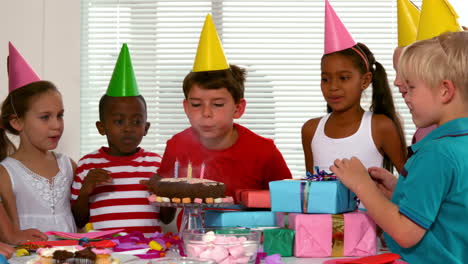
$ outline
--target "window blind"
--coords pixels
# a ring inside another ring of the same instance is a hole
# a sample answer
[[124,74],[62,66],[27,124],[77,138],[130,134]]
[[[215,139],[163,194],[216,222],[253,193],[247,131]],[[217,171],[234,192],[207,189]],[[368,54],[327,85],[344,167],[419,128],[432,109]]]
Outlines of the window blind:
[[[170,0],[161,1],[153,0],[82,0],[81,69],[81,154],[85,154],[107,144],[105,137],[98,134],[95,123],[98,119],[98,99],[105,93],[122,43],[128,43],[140,91],[146,99],[148,107],[148,117],[151,127],[141,145],[146,149],[163,154],[166,140],[189,125],[182,106],[182,80],[191,69],[196,52],[199,36],[206,14],[211,12],[229,62],[246,68],[248,72],[245,96],[247,103],[246,113],[237,122],[266,137],[273,139],[285,158],[295,178],[303,176],[305,169],[301,140],[301,126],[309,119],[322,116],[326,113],[326,106],[320,90],[320,60],[323,53],[324,0],[297,1],[259,0],[255,1],[231,0],[192,1]],[[391,84],[395,75],[392,66],[392,53],[397,44],[397,24],[396,1],[382,0],[331,0],[330,2],[356,41],[365,43],[374,53],[378,61],[384,64]],[[409,142],[415,130],[409,113],[396,87],[392,85],[395,103],[404,123],[406,137]],[[369,86],[363,97],[363,105],[368,106],[372,90]]]

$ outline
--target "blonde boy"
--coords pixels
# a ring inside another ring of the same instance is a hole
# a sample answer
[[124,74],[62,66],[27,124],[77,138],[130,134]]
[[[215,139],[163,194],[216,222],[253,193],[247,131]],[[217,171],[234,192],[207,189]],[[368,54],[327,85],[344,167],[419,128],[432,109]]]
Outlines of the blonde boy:
[[419,142],[411,146],[408,160],[398,180],[390,174],[373,175],[374,179],[386,187],[390,195],[385,196],[376,186],[360,161],[356,158],[337,160],[330,169],[337,175],[339,179],[360,197],[369,214],[386,233],[386,240],[391,251],[400,254],[404,260],[412,264],[423,263],[468,263],[468,238],[465,221],[468,217],[468,163],[465,159],[468,155],[468,68],[468,32],[444,33],[438,37],[417,42],[405,48],[400,59],[398,72],[408,85],[408,90],[405,99],[417,127],[426,127],[434,124],[440,126]]

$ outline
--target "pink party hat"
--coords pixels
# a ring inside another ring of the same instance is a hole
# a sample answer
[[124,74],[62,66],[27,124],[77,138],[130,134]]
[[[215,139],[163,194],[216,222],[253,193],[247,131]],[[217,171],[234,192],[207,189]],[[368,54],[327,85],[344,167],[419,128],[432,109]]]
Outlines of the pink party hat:
[[9,92],[11,92],[18,88],[33,82],[40,81],[40,78],[19,52],[13,45],[10,41],[9,44],[9,50],[8,63],[7,68],[8,66],[9,88]]
[[327,54],[347,49],[357,44],[353,38],[339,18],[334,10],[330,4],[328,0],[325,0],[325,33],[324,54]]

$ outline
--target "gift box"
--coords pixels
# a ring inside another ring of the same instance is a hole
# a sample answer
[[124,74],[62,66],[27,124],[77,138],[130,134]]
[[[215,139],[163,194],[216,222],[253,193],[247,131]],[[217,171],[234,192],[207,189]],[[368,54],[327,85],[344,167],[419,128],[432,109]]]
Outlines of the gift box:
[[204,223],[206,227],[269,227],[276,226],[276,213],[269,211],[219,211],[211,210],[205,212]]
[[271,210],[278,212],[305,213],[313,213],[336,214],[353,211],[357,206],[356,195],[352,192],[338,180],[330,181],[289,180],[282,180],[280,181],[273,181],[269,183],[271,200]]
[[285,222],[289,222],[289,229],[295,229],[294,256],[299,257],[340,257],[345,256],[349,257],[358,256],[367,256],[376,254],[377,243],[376,226],[372,219],[365,212],[355,212],[338,215],[322,214],[298,214],[294,213],[290,214],[278,213],[278,225],[283,226]]
[[293,251],[295,231],[290,229],[284,228],[277,228],[273,229],[267,229],[263,230],[263,239],[264,237],[263,245],[263,249],[268,255],[279,254],[284,257],[288,257],[293,256]]
[[235,191],[235,198],[236,202],[248,208],[271,208],[270,195],[270,191],[268,190],[258,190],[244,189],[240,189]]

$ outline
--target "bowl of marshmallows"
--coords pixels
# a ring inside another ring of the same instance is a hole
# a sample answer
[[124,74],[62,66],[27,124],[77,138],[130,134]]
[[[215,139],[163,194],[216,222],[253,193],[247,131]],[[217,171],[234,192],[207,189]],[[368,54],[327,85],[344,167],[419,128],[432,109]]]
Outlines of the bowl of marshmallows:
[[240,264],[255,263],[255,261],[260,243],[261,231],[244,228],[200,228],[196,229],[184,230],[183,237],[185,252],[188,257],[204,259],[208,259],[220,264]]

